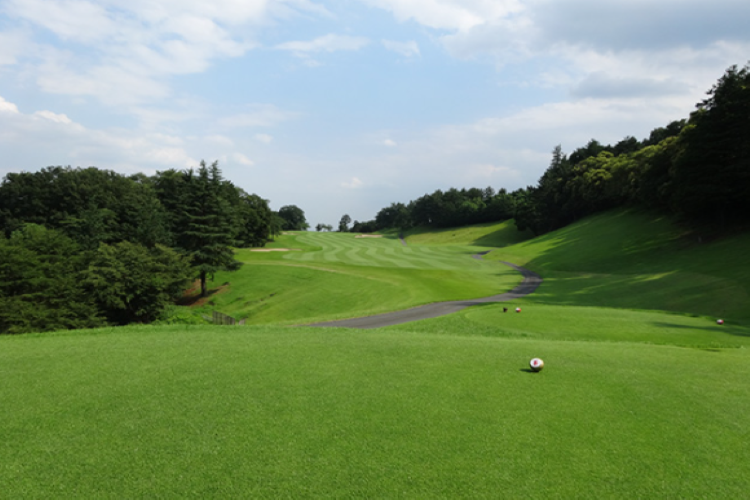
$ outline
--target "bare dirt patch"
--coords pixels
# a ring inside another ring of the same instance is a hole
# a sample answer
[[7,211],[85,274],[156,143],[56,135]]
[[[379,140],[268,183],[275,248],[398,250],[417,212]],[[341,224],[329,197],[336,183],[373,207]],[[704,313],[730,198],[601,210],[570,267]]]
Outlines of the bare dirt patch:
[[215,288],[211,288],[207,290],[207,297],[200,297],[200,280],[195,280],[189,288],[183,292],[183,296],[177,301],[177,304],[183,306],[197,307],[202,306],[209,302],[213,296],[229,291],[229,283],[225,283],[222,285]]
[[382,235],[377,235],[365,234],[361,234],[354,237],[357,238],[381,238],[384,236]]

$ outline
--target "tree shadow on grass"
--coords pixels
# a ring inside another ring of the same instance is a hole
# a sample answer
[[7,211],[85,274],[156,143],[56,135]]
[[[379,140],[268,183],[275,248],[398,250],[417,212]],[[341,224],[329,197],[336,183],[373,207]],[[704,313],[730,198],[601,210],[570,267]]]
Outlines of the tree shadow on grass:
[[522,242],[533,238],[534,236],[532,232],[528,230],[524,231],[519,231],[515,225],[509,225],[494,232],[482,236],[473,241],[471,244],[475,246],[491,247],[500,248]]
[[[536,271],[545,278],[545,283],[533,298],[548,303],[683,312],[689,311],[703,315],[733,317],[745,323],[750,320],[750,287],[750,269],[746,264],[746,248],[747,236],[737,235],[737,239],[729,239],[718,244],[699,243],[687,237],[683,228],[672,223],[663,216],[645,211],[619,209],[590,217],[534,239],[528,248],[523,245],[513,251],[522,255],[529,251],[524,267]],[[514,261],[515,255],[504,256],[502,248],[492,253],[494,259]],[[733,334],[746,336],[742,332]]]
[[180,306],[196,307],[204,305],[211,300],[214,295],[227,291],[228,287],[228,283],[225,283],[217,288],[207,289],[207,296],[201,296],[199,290],[197,291],[193,288],[189,289],[176,303]]

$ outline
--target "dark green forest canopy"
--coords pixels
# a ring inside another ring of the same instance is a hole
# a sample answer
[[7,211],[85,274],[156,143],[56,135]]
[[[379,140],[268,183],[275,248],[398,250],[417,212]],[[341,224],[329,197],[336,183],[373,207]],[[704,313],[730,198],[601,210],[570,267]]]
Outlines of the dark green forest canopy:
[[94,168],[49,167],[36,172],[8,173],[0,185],[0,229],[7,236],[27,223],[39,224],[52,229],[59,229],[86,248],[96,248],[100,242],[111,243],[122,241],[133,241],[149,246],[159,243],[168,243],[170,238],[166,222],[168,214],[154,192],[152,179],[141,175],[129,177],[111,171]]
[[223,178],[217,164],[201,163],[198,169],[163,171],[151,177],[141,174],[129,176],[95,168],[48,167],[33,173],[25,172],[8,174],[0,184],[0,333],[15,333],[155,321],[181,295],[192,279],[200,279],[202,294],[206,294],[206,280],[219,270],[235,270],[240,264],[234,260],[232,247],[264,246],[278,230],[277,217],[269,208],[268,201],[255,194],[248,194]]
[[95,327],[106,325],[104,316],[89,295],[84,282],[84,274],[88,266],[88,259],[74,240],[58,231],[34,224],[28,224],[13,233],[10,238],[0,237],[0,333],[14,333]]
[[[148,246],[158,244],[173,245],[178,237],[177,221],[182,215],[183,208],[180,191],[185,188],[185,180],[193,169],[183,171],[169,170],[157,173],[151,177],[141,174],[126,176],[112,171],[95,168],[57,167],[46,167],[38,172],[8,173],[0,185],[0,230],[7,236],[27,223],[39,224],[52,229],[59,229],[85,247],[95,249],[100,243],[135,242]],[[227,204],[231,223],[231,237],[238,246],[262,246],[271,239],[273,212],[269,209],[268,201],[255,194],[248,194],[222,177],[217,165],[218,182],[222,203]]]

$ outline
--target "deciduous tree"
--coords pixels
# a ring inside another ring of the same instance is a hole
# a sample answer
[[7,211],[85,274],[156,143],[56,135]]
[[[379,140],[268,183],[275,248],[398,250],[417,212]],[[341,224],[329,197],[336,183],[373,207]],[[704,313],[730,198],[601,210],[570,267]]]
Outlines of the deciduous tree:
[[0,333],[19,333],[95,327],[105,325],[104,318],[100,315],[92,298],[87,294],[82,280],[87,256],[75,241],[58,231],[34,224],[28,224],[13,232],[9,239],[0,234]]
[[188,259],[167,247],[158,245],[150,249],[138,244],[129,242],[121,242],[114,245],[101,244],[91,261],[87,270],[85,282],[90,293],[111,322],[118,324],[126,324],[134,322],[146,323],[156,320],[165,308],[177,300],[190,281],[190,265]]
[[278,212],[279,217],[284,220],[282,228],[284,230],[306,230],[309,226],[305,218],[304,211],[295,205],[287,205],[281,207]]
[[348,227],[351,222],[351,217],[347,214],[346,214],[341,217],[338,228],[339,233],[340,232],[347,232],[349,228],[350,227]]

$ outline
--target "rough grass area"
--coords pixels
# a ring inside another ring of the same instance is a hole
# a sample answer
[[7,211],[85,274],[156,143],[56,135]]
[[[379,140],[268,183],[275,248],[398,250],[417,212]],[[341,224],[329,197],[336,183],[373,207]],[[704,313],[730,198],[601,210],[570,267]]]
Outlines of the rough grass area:
[[[382,497],[467,498],[522,497],[631,498],[690,497],[713,498],[742,497],[750,485],[750,361],[747,349],[704,350],[641,344],[480,337],[463,330],[454,335],[412,332],[358,331],[270,327],[150,327],[0,338],[0,377],[5,385],[0,395],[0,483],[6,498],[239,497]],[[533,356],[541,356],[547,364],[541,374],[529,373],[527,362]]]

